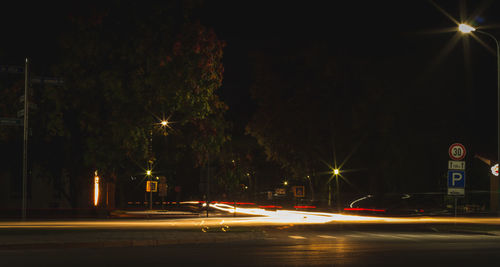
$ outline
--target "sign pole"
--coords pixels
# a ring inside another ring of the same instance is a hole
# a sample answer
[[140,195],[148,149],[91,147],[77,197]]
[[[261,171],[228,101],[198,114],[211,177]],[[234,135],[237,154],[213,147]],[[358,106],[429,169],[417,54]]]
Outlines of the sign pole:
[[24,126],[23,149],[23,167],[22,188],[22,221],[26,220],[27,198],[27,157],[28,135],[28,79],[28,58],[26,58],[25,63],[25,81],[24,104]]
[[209,200],[210,186],[209,182],[210,174],[210,161],[209,152],[207,149],[207,178],[206,195],[206,217],[209,217]]
[[[152,210],[152,195],[153,191],[151,187],[152,185],[152,183],[150,183],[150,198],[149,203],[150,201],[149,205],[150,203],[149,207],[150,205],[150,210]],[[150,176],[150,181],[152,181],[152,176]]]
[[455,195],[454,199],[455,209],[455,223],[456,225],[457,210],[457,198]]

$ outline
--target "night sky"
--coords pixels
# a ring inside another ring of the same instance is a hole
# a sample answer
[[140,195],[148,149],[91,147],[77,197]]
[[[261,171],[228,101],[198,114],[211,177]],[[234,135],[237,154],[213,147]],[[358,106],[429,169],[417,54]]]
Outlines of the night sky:
[[[224,50],[224,79],[219,94],[229,107],[226,117],[234,123],[233,135],[242,135],[257,106],[250,96],[250,88],[254,80],[252,55],[256,53],[293,53],[297,49],[317,43],[326,44],[334,56],[345,61],[362,61],[374,68],[398,61],[396,68],[403,72],[407,70],[411,75],[403,77],[397,74],[380,77],[380,83],[393,83],[401,85],[402,94],[410,95],[404,101],[417,110],[425,110],[427,103],[423,98],[435,103],[442,103],[446,107],[448,116],[463,118],[463,127],[457,130],[449,129],[449,142],[463,141],[472,146],[472,153],[495,156],[496,146],[497,118],[496,55],[473,38],[469,38],[468,47],[464,47],[463,37],[453,39],[456,34],[456,25],[445,12],[458,21],[463,17],[492,34],[500,37],[499,23],[500,3],[492,1],[284,1],[206,1],[195,15],[203,24],[213,28],[219,39],[224,40],[227,45]],[[2,36],[0,47],[0,64],[22,64],[24,57],[30,56],[35,71],[41,74],[51,72],[45,67],[58,60],[59,54],[55,44],[59,34],[65,30],[67,16],[87,7],[87,2],[76,5],[61,1],[57,2],[50,1],[31,5],[12,4],[0,10],[0,29]],[[477,34],[490,48],[495,48],[494,43],[485,36]],[[429,114],[424,120],[428,120],[430,127],[437,127],[432,123],[433,115]],[[446,96],[458,95],[451,101]],[[420,90],[416,88],[432,88],[427,90]]]
[[[394,57],[420,60],[409,64],[417,64],[422,67],[422,75],[431,67],[441,70],[464,63],[464,49],[460,40],[447,55],[440,55],[454,35],[453,28],[455,24],[435,6],[429,1],[314,1],[310,2],[254,1],[218,1],[205,1],[198,15],[203,23],[214,28],[219,38],[227,42],[224,54],[225,75],[220,94],[231,107],[230,115],[235,119],[240,116],[244,120],[248,120],[253,106],[248,90],[252,80],[250,54],[257,51],[268,51],[293,48],[318,41],[325,42],[338,54],[347,55],[375,62]],[[0,11],[0,28],[3,35],[0,53],[2,64],[19,64],[26,55],[30,56],[35,67],[43,71],[43,63],[57,59],[58,52],[54,44],[59,33],[65,29],[65,22],[68,15],[77,11],[88,4],[70,4],[64,1],[50,1],[28,5],[10,3]],[[471,78],[475,97],[475,116],[479,116],[482,125],[487,123],[482,120],[484,113],[495,120],[492,116],[495,111],[495,56],[474,40],[469,49],[471,59],[470,78],[459,74],[456,82],[460,83]],[[500,8],[494,1],[436,1],[434,2],[458,21],[463,13],[467,17],[474,16],[474,21],[483,26],[494,27],[498,22],[495,15]],[[495,45],[484,36],[480,36],[492,49]],[[495,128],[489,123],[481,132],[488,132]],[[428,82],[432,83],[437,77],[430,74]],[[499,31],[495,27],[488,31],[494,34]],[[449,32],[435,33],[448,28]]]
[[[419,82],[423,85],[446,83],[439,89],[444,91],[465,90],[468,97],[459,103],[452,103],[468,109],[465,119],[469,122],[477,152],[489,154],[494,153],[496,141],[496,59],[493,53],[471,38],[469,48],[465,49],[460,37],[454,45],[450,45],[456,32],[455,23],[441,11],[446,12],[458,21],[462,17],[493,34],[498,34],[498,13],[500,5],[492,1],[434,1],[435,5],[430,1],[342,1],[326,2],[320,1],[306,2],[258,2],[212,1],[203,13],[204,20],[208,25],[212,25],[221,39],[226,40],[227,46],[224,52],[225,75],[221,95],[230,106],[234,116],[246,120],[254,107],[247,90],[252,81],[249,54],[256,51],[275,51],[291,49],[316,42],[326,42],[335,54],[362,60],[376,64],[391,58],[396,58],[406,62],[401,68],[407,68],[406,64],[416,66],[420,72],[415,73],[415,80],[408,83]],[[482,35],[478,37],[494,50],[495,44],[488,38]],[[448,105],[446,97],[438,100]],[[434,94],[428,98],[436,98]]]

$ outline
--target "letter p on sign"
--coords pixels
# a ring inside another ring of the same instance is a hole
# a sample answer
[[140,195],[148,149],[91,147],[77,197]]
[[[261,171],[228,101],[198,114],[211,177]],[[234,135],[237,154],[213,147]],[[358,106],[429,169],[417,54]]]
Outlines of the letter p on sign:
[[451,188],[464,188],[465,184],[465,171],[457,170],[449,170],[448,173],[448,187]]
[[453,173],[452,180],[452,185],[455,186],[456,186],[456,182],[457,183],[463,179],[463,175],[460,173]]

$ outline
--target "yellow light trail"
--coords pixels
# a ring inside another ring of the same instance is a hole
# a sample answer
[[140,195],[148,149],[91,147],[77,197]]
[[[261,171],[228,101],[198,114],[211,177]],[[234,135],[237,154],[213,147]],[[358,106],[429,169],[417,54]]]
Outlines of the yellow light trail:
[[[278,210],[274,211],[257,208],[242,208],[224,204],[216,203],[210,205],[211,208],[230,213],[249,215],[249,217],[212,217],[180,218],[149,220],[136,219],[118,220],[83,220],[61,221],[32,221],[0,222],[0,229],[11,229],[15,228],[22,229],[38,228],[42,229],[65,229],[88,228],[113,229],[167,229],[190,228],[230,226],[268,226],[314,224],[364,224],[368,223],[379,224],[450,224],[454,223],[465,224],[477,224],[500,225],[500,217],[479,218],[453,217],[381,217],[361,216],[322,212],[312,212],[289,210]],[[186,204],[199,204],[198,200],[193,202],[183,202]]]

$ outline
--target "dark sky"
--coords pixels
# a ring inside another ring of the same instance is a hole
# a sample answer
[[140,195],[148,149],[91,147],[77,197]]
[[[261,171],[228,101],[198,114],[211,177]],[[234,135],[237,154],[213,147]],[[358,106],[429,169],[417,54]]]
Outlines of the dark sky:
[[[495,56],[473,39],[468,50],[471,58],[469,72],[465,75],[464,49],[460,40],[446,55],[441,52],[454,36],[454,32],[431,33],[441,29],[455,27],[454,23],[429,1],[238,1],[206,0],[199,16],[204,23],[214,28],[219,37],[228,43],[224,53],[225,74],[221,95],[231,108],[230,115],[245,122],[250,118],[253,107],[248,90],[252,80],[249,54],[256,51],[268,51],[298,47],[318,41],[326,42],[333,51],[346,57],[352,56],[375,62],[390,58],[407,59],[422,67],[422,73],[435,66],[435,73],[446,72],[447,68],[462,69],[463,73],[457,72],[456,84],[471,82],[470,88],[474,91],[474,117],[488,118],[480,122],[489,125],[477,132],[496,130],[496,75]],[[0,30],[2,34],[0,49],[0,64],[11,64],[22,63],[23,56],[28,55],[33,58],[33,64],[42,69],[43,63],[57,56],[58,52],[53,44],[59,32],[65,28],[63,21],[69,10],[75,11],[75,5],[66,1],[44,1],[30,4],[5,4],[0,10]],[[500,24],[500,3],[493,1],[438,1],[436,3],[457,20],[462,12],[468,16],[479,10],[484,9],[474,17],[480,26]],[[439,75],[434,75],[427,82],[438,82]],[[493,48],[493,43],[483,36],[479,37]],[[497,28],[486,29],[493,34],[500,34]],[[443,59],[437,61],[441,54]]]
[[[487,139],[495,143],[485,142],[484,146],[496,145],[496,63],[495,54],[490,52],[478,42],[472,39],[468,49],[464,49],[461,37],[448,53],[444,52],[454,36],[456,24],[434,5],[429,1],[208,1],[203,20],[215,29],[219,37],[227,42],[224,61],[225,67],[225,75],[222,96],[229,104],[233,112],[243,120],[247,119],[253,107],[249,101],[248,87],[252,80],[249,53],[256,51],[270,51],[301,46],[318,41],[326,42],[333,51],[346,57],[361,58],[369,62],[380,62],[387,58],[395,58],[419,66],[421,71],[414,76],[426,78],[421,81],[422,85],[443,83],[441,90],[453,90],[460,87],[465,87],[471,97],[455,105],[467,106],[470,111],[467,115],[476,138],[482,140]],[[493,26],[484,30],[494,34],[500,34],[499,28],[494,26],[499,24],[500,4],[493,1],[435,1],[433,2],[460,22],[461,15],[479,26]],[[486,37],[478,36],[493,49],[495,44]],[[469,53],[467,65],[465,54]],[[442,74],[448,74],[448,78],[441,77]],[[444,102],[448,99],[439,99]]]

